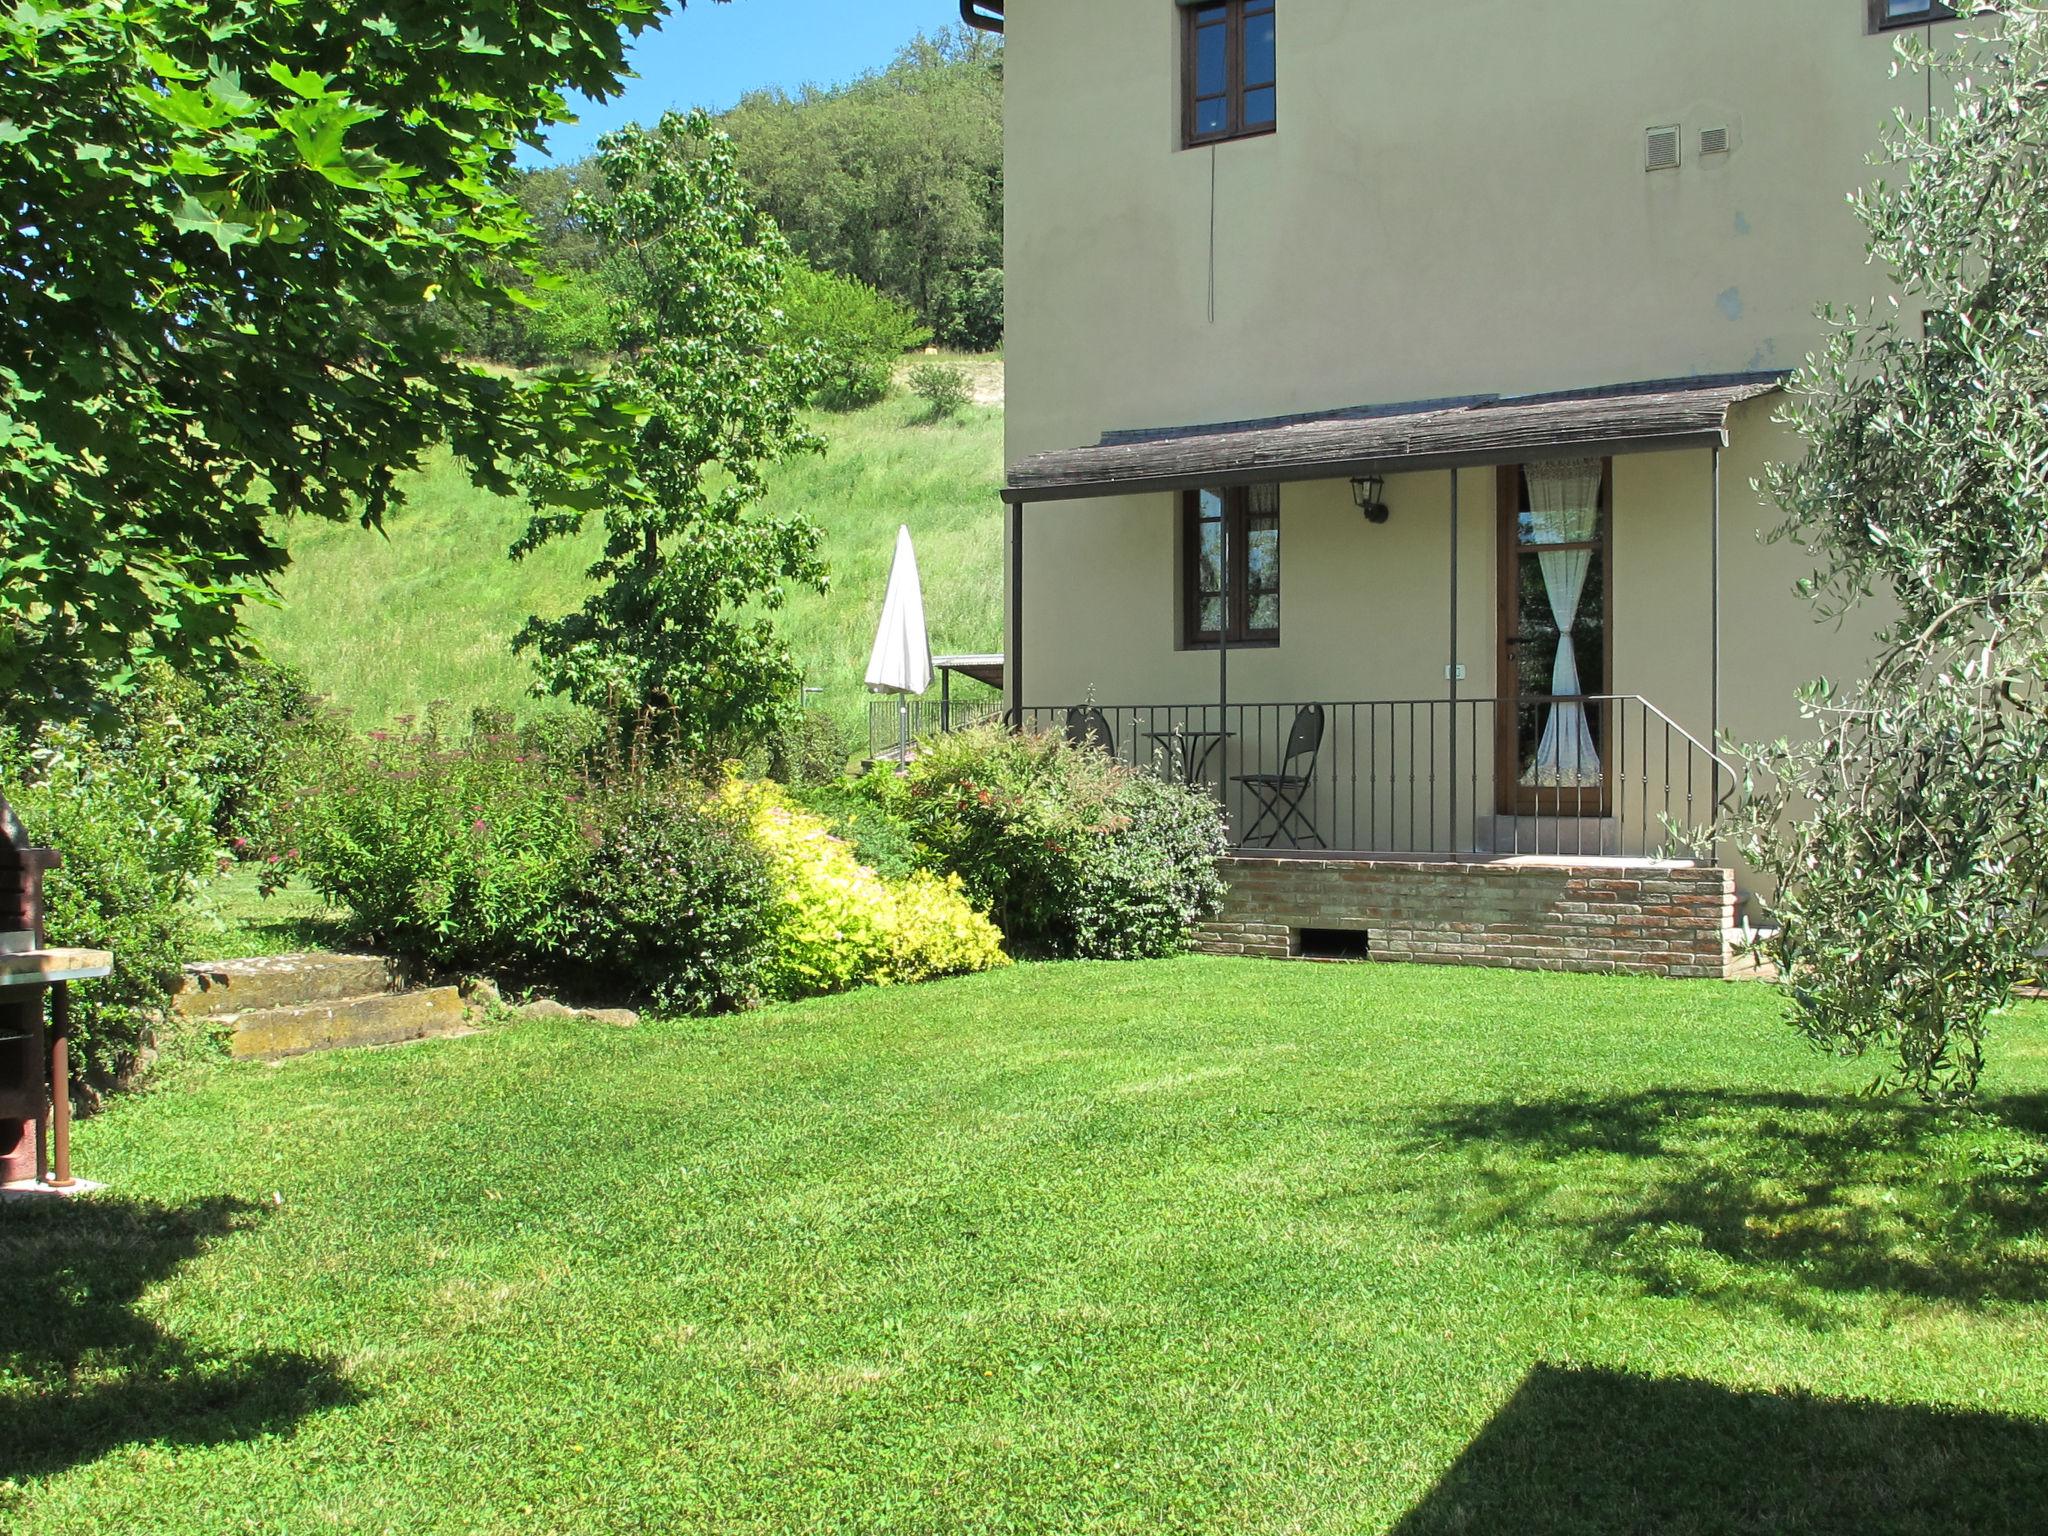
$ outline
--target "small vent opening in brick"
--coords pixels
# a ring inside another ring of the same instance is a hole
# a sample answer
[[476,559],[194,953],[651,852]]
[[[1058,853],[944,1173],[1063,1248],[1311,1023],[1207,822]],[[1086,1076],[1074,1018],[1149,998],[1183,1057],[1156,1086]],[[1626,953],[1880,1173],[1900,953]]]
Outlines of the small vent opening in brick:
[[1364,930],[1300,929],[1295,931],[1295,953],[1301,959],[1327,961],[1362,961],[1370,958],[1370,935]]

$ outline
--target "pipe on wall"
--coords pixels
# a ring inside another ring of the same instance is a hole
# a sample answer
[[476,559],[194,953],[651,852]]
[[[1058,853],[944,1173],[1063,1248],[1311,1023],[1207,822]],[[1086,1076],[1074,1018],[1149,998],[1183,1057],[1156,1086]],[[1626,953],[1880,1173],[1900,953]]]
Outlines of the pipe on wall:
[[960,0],[960,12],[962,20],[967,26],[979,30],[1001,34],[1005,28],[1004,11],[1006,0]]

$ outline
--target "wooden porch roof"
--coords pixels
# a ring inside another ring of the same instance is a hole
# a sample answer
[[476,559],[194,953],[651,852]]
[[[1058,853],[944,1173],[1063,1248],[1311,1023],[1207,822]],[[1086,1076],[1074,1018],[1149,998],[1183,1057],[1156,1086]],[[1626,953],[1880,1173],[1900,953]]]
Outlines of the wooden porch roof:
[[1726,416],[1735,405],[1780,390],[1787,374],[1772,372],[1647,382],[1552,394],[1425,401],[1254,421],[1107,433],[1096,445],[1027,457],[1012,467],[1002,498],[1013,504],[1282,481],[1318,480],[1693,447],[1726,446]]

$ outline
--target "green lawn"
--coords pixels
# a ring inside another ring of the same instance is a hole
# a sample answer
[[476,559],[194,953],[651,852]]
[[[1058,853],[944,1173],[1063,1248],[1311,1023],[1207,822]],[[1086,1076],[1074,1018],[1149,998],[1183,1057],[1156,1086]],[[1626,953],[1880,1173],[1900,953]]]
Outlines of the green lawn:
[[1952,1115],[1851,1097],[1865,1072],[1812,1057],[1777,1020],[1768,988],[1415,969],[1188,960],[1147,966],[1042,967],[705,1023],[620,1029],[547,1022],[412,1048],[224,1070],[119,1106],[80,1130],[80,1169],[114,1188],[78,1209],[1,1208],[0,1529],[30,1532],[615,1532],[1843,1533],[2040,1531],[2048,1514],[2048,1028],[2037,1010],[2007,1026],[1982,1108]]
[[[294,562],[280,584],[281,606],[252,613],[252,627],[271,656],[304,668],[318,686],[367,728],[444,700],[461,713],[482,703],[531,714],[533,673],[509,643],[528,616],[572,610],[588,590],[584,575],[601,542],[597,529],[514,564],[506,552],[526,524],[523,505],[479,494],[451,458],[441,457],[409,484],[404,508],[379,536],[352,525],[301,524],[287,538]],[[883,597],[897,526],[907,523],[917,538],[932,641],[940,652],[1000,649],[1002,409],[970,406],[955,422],[919,425],[920,402],[900,396],[870,410],[815,419],[829,446],[823,456],[796,459],[774,470],[766,506],[770,512],[803,511],[824,529],[834,588],[827,596],[794,593],[780,623],[821,699],[865,748],[865,701],[861,681]]]
[[232,959],[334,948],[347,942],[347,915],[301,884],[294,883],[265,897],[260,888],[260,867],[240,865],[203,887],[195,901],[196,919],[187,958],[198,960]]

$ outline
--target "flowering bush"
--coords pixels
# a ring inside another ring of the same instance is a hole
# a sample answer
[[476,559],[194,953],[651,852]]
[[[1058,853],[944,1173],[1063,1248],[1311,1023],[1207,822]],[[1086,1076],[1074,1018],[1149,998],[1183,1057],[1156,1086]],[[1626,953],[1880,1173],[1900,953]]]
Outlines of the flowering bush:
[[959,880],[921,872],[893,881],[860,862],[851,845],[834,836],[822,819],[796,805],[774,786],[734,784],[725,792],[730,802],[744,809],[770,863],[778,889],[778,919],[765,974],[770,995],[791,998],[842,991],[858,985],[905,983],[990,969],[1007,963],[998,929],[972,907]]
[[361,937],[415,963],[450,969],[541,969],[564,952],[568,894],[598,839],[582,789],[502,731],[476,730],[452,739],[431,719],[422,729],[398,734],[373,732],[366,746],[335,752],[294,816],[296,851],[309,885],[351,913]]
[[763,997],[792,998],[978,970],[1005,963],[999,931],[973,908],[958,881],[921,871],[901,880],[880,875],[776,785],[733,782],[720,790],[598,750],[576,771],[485,721],[456,741],[435,727],[374,742],[371,750],[339,759],[297,819],[301,861],[312,885],[352,912],[365,937],[418,964],[566,981],[592,991],[627,991],[671,1012],[708,1013],[751,1005]]
[[1207,796],[1151,776],[1133,773],[1124,777],[1111,798],[1117,822],[1106,835],[1092,841],[1076,869],[1068,912],[1075,953],[1093,958],[1123,960],[1163,957],[1184,949],[1195,926],[1218,910],[1227,891],[1219,866],[1229,841],[1218,807]]
[[1164,956],[1185,948],[1193,926],[1217,910],[1224,890],[1216,865],[1226,846],[1222,812],[1206,795],[1119,765],[1098,750],[1074,747],[1056,734],[1018,734],[994,726],[926,739],[906,775],[879,769],[862,782],[862,791],[909,829],[931,868],[959,878],[968,896],[991,909],[1013,947],[1064,957],[1122,959]]

